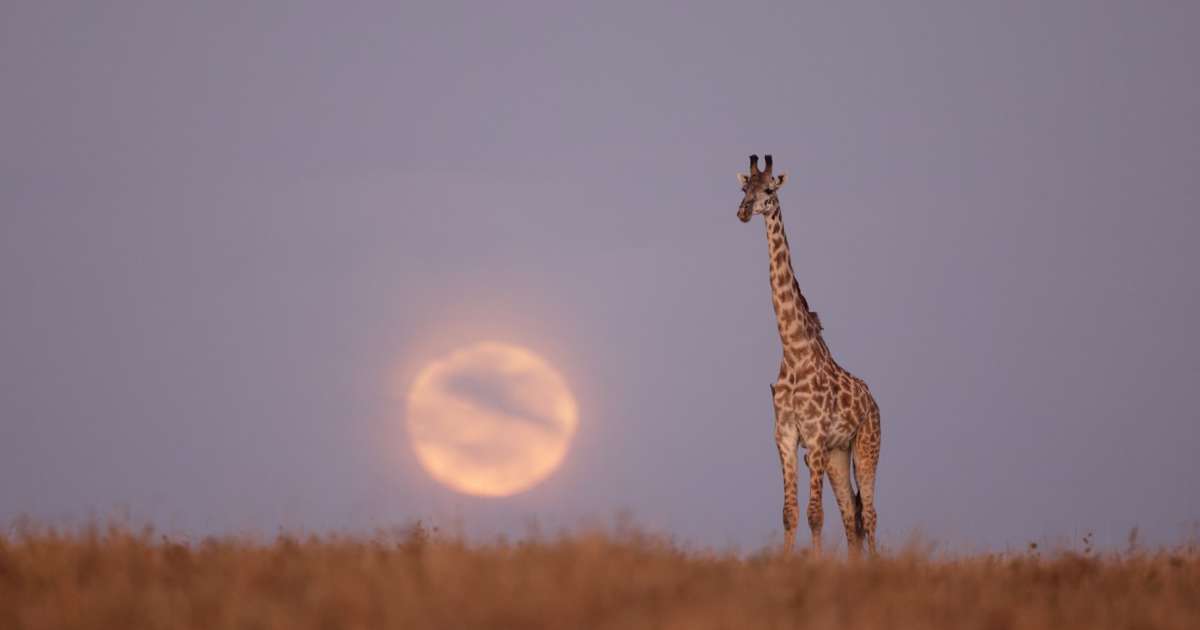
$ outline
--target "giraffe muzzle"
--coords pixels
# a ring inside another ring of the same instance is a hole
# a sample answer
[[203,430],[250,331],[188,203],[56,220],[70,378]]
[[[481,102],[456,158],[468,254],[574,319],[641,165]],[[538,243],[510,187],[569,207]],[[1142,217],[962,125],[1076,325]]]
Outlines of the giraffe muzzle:
[[744,223],[748,222],[752,216],[752,212],[750,208],[746,206],[741,206],[737,212],[737,216],[740,221]]

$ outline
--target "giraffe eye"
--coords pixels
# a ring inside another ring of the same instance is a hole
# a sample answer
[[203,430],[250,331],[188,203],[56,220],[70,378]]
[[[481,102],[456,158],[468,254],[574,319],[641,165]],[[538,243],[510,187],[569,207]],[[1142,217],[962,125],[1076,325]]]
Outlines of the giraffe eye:
[[769,195],[774,193],[774,190],[767,188],[763,190],[765,194]]

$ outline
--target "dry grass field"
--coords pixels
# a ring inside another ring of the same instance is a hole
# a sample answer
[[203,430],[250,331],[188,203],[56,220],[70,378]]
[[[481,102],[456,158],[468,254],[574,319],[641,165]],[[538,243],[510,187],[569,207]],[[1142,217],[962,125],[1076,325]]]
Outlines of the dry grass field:
[[371,538],[281,536],[268,542],[228,537],[179,543],[147,529],[91,528],[69,533],[32,528],[0,535],[0,629],[98,628],[112,629],[505,628],[916,628],[991,629],[1200,628],[1200,551],[1194,544],[1167,550],[1100,554],[1090,551],[1048,553],[1032,549],[1020,553],[942,558],[914,552],[890,553],[871,561],[722,553],[685,550],[655,537],[634,533],[564,535],[527,542],[472,545],[416,527]]

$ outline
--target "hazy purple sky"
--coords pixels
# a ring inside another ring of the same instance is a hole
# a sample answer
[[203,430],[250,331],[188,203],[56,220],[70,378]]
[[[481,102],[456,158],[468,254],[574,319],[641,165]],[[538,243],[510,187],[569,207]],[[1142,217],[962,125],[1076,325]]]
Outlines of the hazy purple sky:
[[[764,228],[734,218],[748,153],[771,153],[792,179],[780,194],[799,279],[838,362],[868,381],[882,409],[884,437],[878,496],[883,541],[898,545],[914,530],[957,545],[998,546],[1074,538],[1091,529],[1102,543],[1120,544],[1135,524],[1150,541],[1177,541],[1199,517],[1200,293],[1200,3],[1077,1],[986,2],[568,3],[320,3],[4,2],[0,21],[0,516],[70,522],[123,507],[135,518],[186,531],[364,530],[413,518],[460,519],[476,532],[519,531],[532,516],[553,527],[630,510],[639,522],[700,544],[758,546],[780,530],[781,488],[768,388],[781,356],[770,306]],[[487,338],[528,345],[560,367],[580,399],[580,431],[562,470],[529,493],[501,500],[459,496],[429,480],[407,444],[394,387],[424,358],[460,343]],[[827,500],[826,541],[840,539],[836,508]]]

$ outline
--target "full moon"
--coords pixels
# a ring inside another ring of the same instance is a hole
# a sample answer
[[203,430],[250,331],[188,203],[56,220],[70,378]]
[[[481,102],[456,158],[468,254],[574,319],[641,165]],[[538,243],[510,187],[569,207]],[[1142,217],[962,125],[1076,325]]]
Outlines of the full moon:
[[545,360],[523,347],[486,341],[460,350],[428,363],[415,377],[406,397],[406,418],[411,441],[422,466],[434,479],[458,491],[473,495],[497,497],[511,495],[528,489],[545,479],[563,462],[578,422],[577,405],[563,377]]

